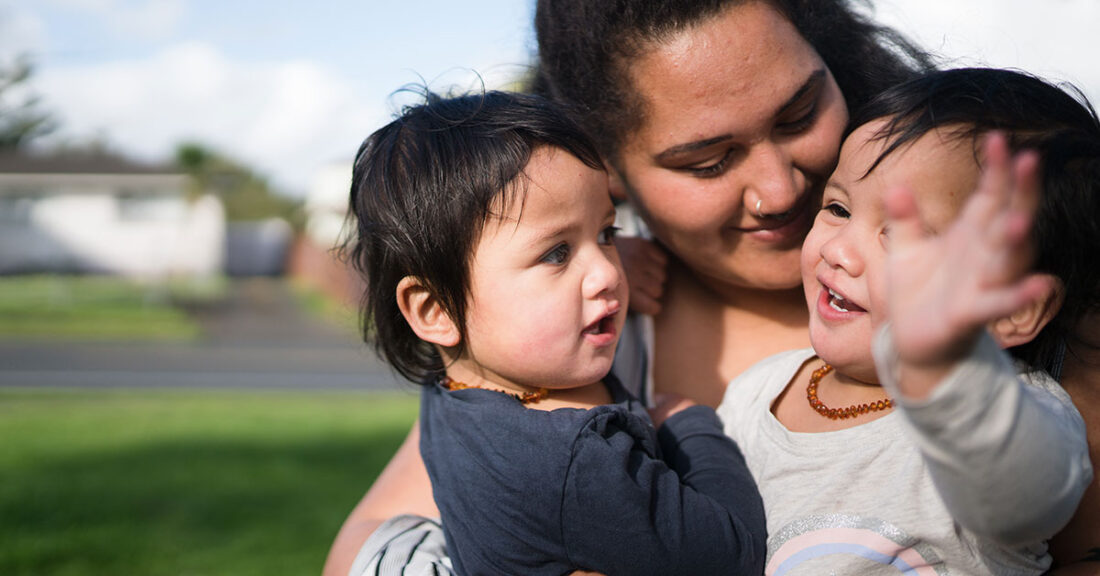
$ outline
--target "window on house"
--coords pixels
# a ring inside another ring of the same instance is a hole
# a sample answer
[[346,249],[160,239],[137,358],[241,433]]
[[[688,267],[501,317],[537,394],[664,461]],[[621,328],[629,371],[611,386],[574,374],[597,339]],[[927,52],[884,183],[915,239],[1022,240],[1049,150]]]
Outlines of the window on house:
[[129,193],[118,196],[119,216],[121,220],[134,222],[143,221],[154,221],[158,222],[179,220],[186,216],[186,204],[183,198],[175,196],[168,196],[148,194]]
[[37,201],[37,197],[25,194],[15,194],[13,195],[4,195],[0,196],[0,224],[15,225],[26,225],[30,224],[34,206]]

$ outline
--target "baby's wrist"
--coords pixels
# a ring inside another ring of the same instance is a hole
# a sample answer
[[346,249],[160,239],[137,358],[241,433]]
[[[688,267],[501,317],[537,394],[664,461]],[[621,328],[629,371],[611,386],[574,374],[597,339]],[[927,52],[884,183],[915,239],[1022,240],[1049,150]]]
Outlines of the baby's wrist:
[[979,331],[940,349],[919,355],[907,354],[902,350],[898,349],[897,372],[898,378],[897,389],[904,398],[918,401],[926,399],[970,354],[977,342],[981,332]]

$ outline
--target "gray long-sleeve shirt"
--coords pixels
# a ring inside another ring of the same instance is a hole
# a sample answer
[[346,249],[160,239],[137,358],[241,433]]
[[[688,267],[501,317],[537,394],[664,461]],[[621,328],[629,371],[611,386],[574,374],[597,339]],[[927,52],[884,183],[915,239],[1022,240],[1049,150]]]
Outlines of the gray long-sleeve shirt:
[[731,383],[719,411],[729,434],[739,443],[764,498],[769,534],[766,574],[889,574],[909,570],[917,574],[1040,574],[1050,566],[1045,541],[1067,522],[1091,478],[1083,421],[1064,391],[1041,371],[1020,380],[1011,362],[988,337],[924,402],[911,402],[897,396],[889,339],[880,338],[876,345],[880,380],[898,404],[894,413],[849,429],[820,433],[792,433],[775,418],[770,408],[777,396],[787,388],[799,367],[815,355],[808,349],[783,353],[761,362]]

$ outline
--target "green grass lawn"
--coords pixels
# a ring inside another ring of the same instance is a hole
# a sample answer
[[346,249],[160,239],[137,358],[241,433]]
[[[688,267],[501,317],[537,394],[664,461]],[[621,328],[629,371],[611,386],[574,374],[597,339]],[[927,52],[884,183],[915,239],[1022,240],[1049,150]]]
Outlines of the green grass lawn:
[[224,280],[218,279],[196,283],[172,282],[145,285],[117,277],[97,276],[0,276],[0,338],[64,339],[169,340],[192,340],[200,335],[199,326],[177,305],[181,302],[219,298],[225,288]]
[[339,392],[274,392],[151,390],[97,390],[91,391],[0,389],[0,574],[7,575],[302,575],[319,573],[332,540],[341,522],[398,446],[416,414],[416,395]]

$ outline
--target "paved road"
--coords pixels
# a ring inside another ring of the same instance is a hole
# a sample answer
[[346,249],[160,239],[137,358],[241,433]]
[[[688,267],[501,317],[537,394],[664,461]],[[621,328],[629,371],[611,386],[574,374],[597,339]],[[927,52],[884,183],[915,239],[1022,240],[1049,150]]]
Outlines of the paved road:
[[0,342],[0,386],[129,387],[166,387],[381,390],[411,389],[382,364],[351,330],[335,327],[301,311],[286,286],[278,280],[258,279],[235,282],[228,299],[216,307],[193,311],[203,327],[205,336],[200,342],[190,344],[145,342],[141,343],[100,342],[50,343]]

